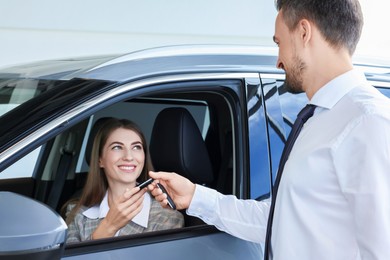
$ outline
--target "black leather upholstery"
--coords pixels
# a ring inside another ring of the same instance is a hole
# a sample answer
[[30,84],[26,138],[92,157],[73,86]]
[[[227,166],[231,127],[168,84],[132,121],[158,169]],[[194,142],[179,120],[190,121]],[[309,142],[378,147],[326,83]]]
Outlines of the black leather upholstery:
[[206,185],[210,184],[213,180],[214,176],[208,152],[200,131],[194,119],[187,109],[178,107],[163,109],[158,115],[155,121],[150,142],[150,151],[154,167],[156,171],[162,171],[175,172],[189,179],[195,183]]

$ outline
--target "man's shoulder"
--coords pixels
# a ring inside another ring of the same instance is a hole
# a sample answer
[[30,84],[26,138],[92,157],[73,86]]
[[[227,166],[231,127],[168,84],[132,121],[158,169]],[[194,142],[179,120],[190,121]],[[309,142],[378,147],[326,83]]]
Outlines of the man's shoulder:
[[390,99],[383,94],[373,86],[366,84],[368,85],[363,85],[355,88],[351,90],[348,94],[347,103],[350,110],[356,109],[359,114],[367,116],[374,115],[372,116],[379,115],[390,115]]

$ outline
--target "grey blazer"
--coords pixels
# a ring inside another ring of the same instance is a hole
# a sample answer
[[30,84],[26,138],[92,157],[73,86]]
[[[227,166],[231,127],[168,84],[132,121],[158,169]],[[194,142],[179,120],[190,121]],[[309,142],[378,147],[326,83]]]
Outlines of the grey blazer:
[[[179,228],[184,226],[184,218],[182,214],[178,211],[164,208],[152,197],[147,228],[141,226],[131,221],[118,232],[120,236],[160,230]],[[74,220],[70,224],[68,228],[68,232],[67,239],[66,243],[78,242],[87,240],[91,240],[92,234],[102,220],[102,218],[94,219],[90,219],[83,215],[83,212],[89,208],[86,207],[81,207],[79,211],[76,214]],[[74,205],[69,206],[69,211]]]

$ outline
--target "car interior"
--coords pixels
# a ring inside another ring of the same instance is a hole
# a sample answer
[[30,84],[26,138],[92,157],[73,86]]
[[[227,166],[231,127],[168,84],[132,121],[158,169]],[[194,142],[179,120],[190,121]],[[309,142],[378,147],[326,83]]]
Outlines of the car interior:
[[[23,157],[17,164],[21,164],[19,169],[29,170],[33,171],[31,177],[0,179],[0,190],[7,190],[15,192],[31,197],[48,205],[66,218],[66,206],[68,202],[77,199],[80,195],[86,179],[93,139],[97,131],[104,121],[109,117],[126,118],[136,122],[143,131],[148,143],[152,162],[155,170],[160,171],[175,172],[183,175],[195,183],[216,189],[225,194],[233,194],[232,139],[233,119],[229,105],[224,96],[214,92],[193,92],[189,93],[164,94],[152,96],[135,98],[115,103],[96,112],[50,140],[35,150],[32,157],[35,163],[31,169],[27,168]],[[185,218],[185,227],[203,224],[199,219],[188,216],[182,211]]]

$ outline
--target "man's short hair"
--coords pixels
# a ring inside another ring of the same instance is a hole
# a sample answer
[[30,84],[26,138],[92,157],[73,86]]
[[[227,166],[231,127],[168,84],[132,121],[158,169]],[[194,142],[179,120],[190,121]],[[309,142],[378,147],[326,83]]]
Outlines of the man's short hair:
[[327,42],[336,48],[346,47],[351,55],[354,53],[358,42],[360,38],[363,25],[363,16],[360,5],[358,0],[275,0],[275,4],[278,11],[283,11],[282,16],[288,27],[291,31],[295,29],[301,19],[306,19],[314,23],[318,28]]

